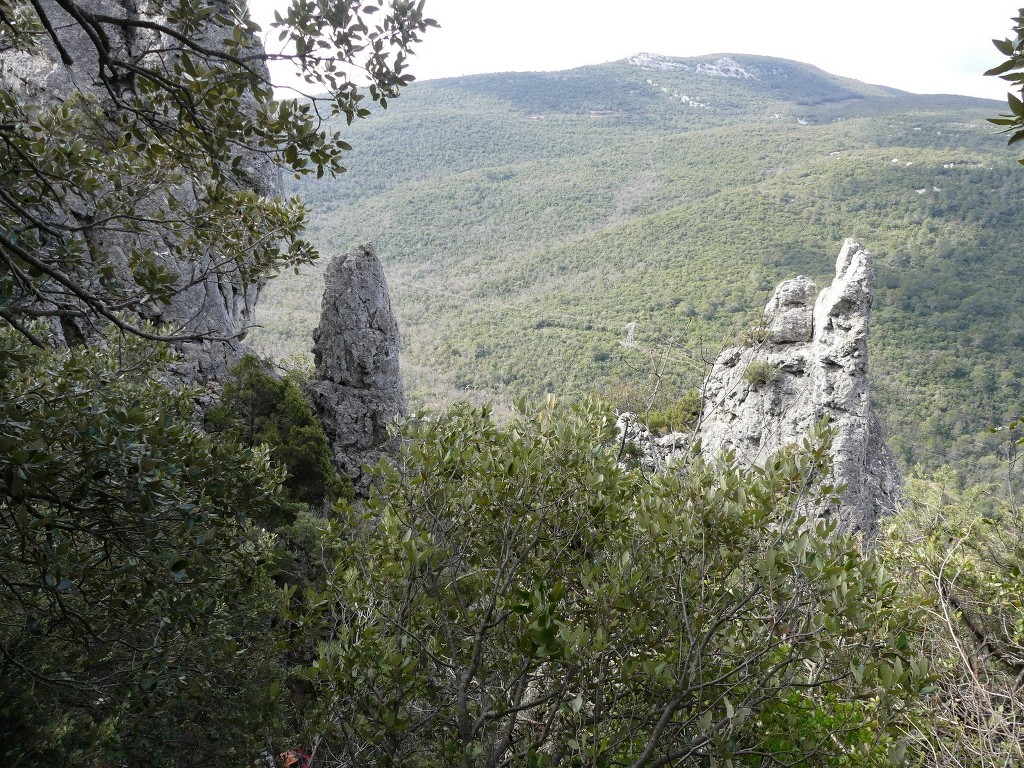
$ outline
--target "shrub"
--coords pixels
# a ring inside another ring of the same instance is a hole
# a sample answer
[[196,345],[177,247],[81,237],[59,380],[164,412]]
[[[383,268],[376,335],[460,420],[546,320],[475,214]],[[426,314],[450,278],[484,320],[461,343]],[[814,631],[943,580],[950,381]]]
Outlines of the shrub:
[[923,632],[909,637],[911,651],[926,655],[933,665],[935,695],[923,702],[910,737],[919,743],[921,752],[942,755],[944,762],[937,761],[928,765],[987,766],[995,760],[1003,765],[1024,765],[1024,716],[1020,696],[1024,664],[1024,523],[1020,512],[995,484],[959,488],[958,479],[945,469],[930,476],[912,476],[907,483],[907,503],[888,522],[885,538],[881,540],[882,554],[896,578],[905,585],[898,598],[907,606],[927,606]]
[[239,764],[262,749],[280,714],[268,688],[283,678],[271,623],[281,605],[265,564],[273,557],[271,539],[248,521],[277,518],[284,506],[280,473],[271,466],[264,450],[250,450],[228,439],[213,439],[196,425],[190,392],[169,389],[159,380],[157,364],[168,357],[140,340],[110,337],[106,344],[63,351],[39,350],[14,331],[0,329],[0,657],[0,753],[9,765],[81,767],[107,765],[183,766],[205,764]]
[[[301,373],[291,372],[278,379],[256,356],[247,355],[234,367],[223,389],[220,405],[209,413],[207,419],[209,429],[251,447],[262,444],[268,446],[272,460],[287,470],[285,487],[293,501],[316,506],[342,498],[352,499],[353,495],[351,480],[338,474],[333,464],[330,445],[320,423],[303,393]],[[275,526],[286,521],[266,521]]]
[[694,389],[689,389],[679,398],[670,402],[662,408],[652,411],[647,417],[647,426],[653,432],[662,433],[683,431],[694,426],[700,413],[702,404],[700,392]]
[[737,341],[740,346],[749,347],[755,347],[768,341],[771,337],[770,323],[763,312],[758,312],[756,316],[749,322],[745,329],[741,332]]
[[778,380],[781,373],[779,366],[775,363],[764,361],[756,361],[749,363],[743,374],[743,379],[755,389],[765,386]]
[[903,651],[917,615],[892,607],[895,584],[871,554],[862,554],[853,540],[800,517],[798,501],[832,490],[815,486],[811,478],[825,476],[829,457],[823,432],[757,470],[695,460],[682,475],[647,477],[616,465],[613,413],[590,402],[566,405],[550,399],[502,428],[484,410],[463,407],[406,425],[398,460],[381,464],[369,509],[327,526],[323,540],[345,550],[325,571],[325,589],[310,594],[306,611],[292,620],[321,633],[317,657],[304,672],[318,693],[308,715],[330,766],[560,765],[881,765],[899,761],[901,712],[927,676],[927,663]]

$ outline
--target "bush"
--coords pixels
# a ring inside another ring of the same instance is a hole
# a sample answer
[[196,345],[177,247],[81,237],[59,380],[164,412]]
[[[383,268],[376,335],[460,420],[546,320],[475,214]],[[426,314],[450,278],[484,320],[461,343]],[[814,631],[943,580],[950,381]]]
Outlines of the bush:
[[748,364],[743,374],[743,379],[755,389],[765,386],[778,380],[782,371],[777,364],[766,361],[755,361]]
[[1024,711],[1020,697],[1024,661],[1024,518],[996,485],[975,485],[962,489],[948,470],[929,476],[910,477],[907,489],[907,504],[888,523],[882,554],[897,579],[906,586],[899,597],[906,606],[928,606],[923,632],[912,637],[911,651],[927,655],[933,666],[935,695],[923,702],[911,734],[923,753],[943,756],[928,765],[953,765],[978,768],[997,762],[1006,765],[1024,765]]
[[653,431],[660,430],[682,430],[692,425],[700,411],[701,395],[697,389],[680,390],[677,379],[651,375],[646,377],[631,377],[611,376],[603,380],[592,393],[596,399],[609,403],[617,413],[629,412],[634,414]]
[[683,431],[693,427],[700,414],[702,405],[700,392],[694,389],[690,389],[685,392],[683,396],[669,403],[661,409],[652,411],[647,417],[647,426],[652,432],[663,433]]
[[876,765],[900,761],[901,712],[927,675],[927,663],[902,651],[905,636],[915,631],[915,614],[892,608],[895,584],[875,558],[821,523],[812,525],[796,511],[802,498],[832,493],[810,479],[825,476],[829,455],[821,433],[801,450],[782,453],[762,469],[742,470],[734,464],[693,462],[682,475],[646,477],[616,465],[613,413],[590,402],[563,404],[551,399],[501,428],[483,411],[466,406],[406,425],[398,459],[381,465],[369,509],[326,527],[323,540],[344,549],[294,624],[317,629],[320,653],[304,673],[318,691],[310,716],[328,766],[567,765]]
[[738,340],[739,345],[745,347],[755,347],[768,341],[771,337],[771,328],[767,318],[763,312],[758,312],[756,316],[750,321],[746,327],[740,334]]
[[[299,503],[319,506],[340,498],[353,499],[352,481],[338,473],[333,464],[330,445],[320,423],[303,393],[301,375],[293,371],[280,378],[271,374],[266,366],[256,356],[246,355],[232,370],[224,386],[220,405],[209,413],[207,418],[209,430],[251,447],[263,444],[269,448],[271,459],[287,471],[285,486],[291,499]],[[266,521],[275,527],[289,520]]]
[[0,729],[0,753],[10,765],[78,767],[104,765],[161,766],[244,763],[260,751],[281,720],[270,686],[283,678],[271,624],[281,606],[265,564],[273,557],[273,541],[248,521],[279,516],[284,505],[280,473],[270,466],[265,451],[249,450],[228,439],[213,439],[199,428],[188,392],[172,391],[156,378],[164,355],[138,340],[109,337],[105,345],[57,352],[35,348],[14,331],[0,330]]

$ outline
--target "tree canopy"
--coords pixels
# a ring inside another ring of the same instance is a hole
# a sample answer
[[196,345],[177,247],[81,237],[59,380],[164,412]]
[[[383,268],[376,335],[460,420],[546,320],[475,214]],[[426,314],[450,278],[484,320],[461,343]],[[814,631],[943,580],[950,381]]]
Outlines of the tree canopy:
[[[66,0],[0,1],[0,49],[5,75],[0,86],[0,318],[40,345],[44,338],[29,326],[33,317],[60,320],[57,330],[75,342],[107,322],[146,336],[190,338],[211,331],[200,322],[177,321],[184,328],[158,333],[142,329],[138,317],[161,320],[161,308],[189,287],[227,285],[242,293],[276,270],[312,259],[314,250],[301,238],[304,210],[298,200],[282,200],[276,182],[279,167],[299,175],[343,172],[343,153],[350,148],[337,128],[324,129],[324,119],[342,114],[348,122],[370,114],[363,101],[384,105],[413,77],[406,72],[406,59],[421,33],[435,22],[423,16],[423,0],[372,6],[361,1],[295,3],[273,24],[284,53],[266,53],[243,0],[174,0],[145,5]],[[269,59],[290,59],[308,84],[310,93],[277,100],[266,64]]]
[[[99,755],[147,765],[189,764],[220,747],[213,732],[237,749],[264,735],[268,683],[277,676],[274,644],[261,638],[279,603],[267,566],[275,556],[271,540],[248,521],[279,517],[285,501],[279,485],[283,479],[263,451],[251,451],[223,437],[213,439],[195,425],[189,391],[174,391],[152,374],[168,358],[137,339],[109,339],[112,350],[89,344],[62,351],[40,351],[11,329],[0,330],[0,699],[0,745],[7,760],[36,765],[92,765]],[[254,705],[250,713],[217,712],[226,701],[244,694]]]
[[305,380],[298,370],[289,371],[283,376],[276,376],[253,355],[246,355],[233,368],[221,391],[220,404],[207,414],[207,429],[248,447],[268,446],[272,460],[287,470],[285,488],[297,503],[318,506],[329,504],[339,498],[353,498],[352,482],[339,475],[332,462],[331,448],[323,429],[302,389]]
[[906,704],[928,680],[928,662],[907,652],[916,617],[891,599],[897,587],[878,558],[801,516],[799,500],[834,491],[817,482],[828,462],[827,429],[754,471],[742,471],[729,458],[709,465],[698,459],[654,480],[619,466],[613,416],[593,403],[562,404],[552,399],[501,427],[486,412],[465,407],[408,425],[397,462],[380,467],[381,480],[367,510],[339,520],[324,536],[341,551],[326,562],[322,588],[310,591],[301,622],[318,642],[318,654],[304,674],[318,690],[314,716],[326,765],[509,766],[883,765],[902,761],[900,734]]

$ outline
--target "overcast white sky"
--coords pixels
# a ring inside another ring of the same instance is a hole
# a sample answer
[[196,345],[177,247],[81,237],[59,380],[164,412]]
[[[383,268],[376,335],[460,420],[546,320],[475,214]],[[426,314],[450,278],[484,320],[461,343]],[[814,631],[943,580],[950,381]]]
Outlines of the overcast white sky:
[[[1006,85],[996,78],[983,78],[980,73],[1000,61],[990,39],[1008,37],[1018,7],[1013,0],[763,0],[639,0],[633,4],[618,0],[427,0],[426,10],[443,28],[429,30],[409,68],[420,80],[487,72],[564,69],[620,59],[641,51],[684,57],[715,53],[746,53],[776,56],[811,63],[831,73],[920,93],[958,93],[1005,100]],[[287,0],[251,0],[254,16],[267,30],[270,8],[287,4]]]

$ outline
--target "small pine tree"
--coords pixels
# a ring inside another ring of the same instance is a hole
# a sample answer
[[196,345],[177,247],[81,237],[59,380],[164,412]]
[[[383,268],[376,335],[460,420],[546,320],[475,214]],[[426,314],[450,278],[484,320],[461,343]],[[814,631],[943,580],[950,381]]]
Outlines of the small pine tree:
[[341,498],[351,499],[353,495],[351,482],[339,474],[333,464],[330,446],[323,429],[302,391],[302,377],[294,371],[278,379],[256,356],[246,355],[232,370],[222,392],[221,404],[207,415],[210,431],[223,434],[247,446],[263,444],[269,448],[271,459],[288,471],[285,486],[289,496],[295,502],[315,506]]

